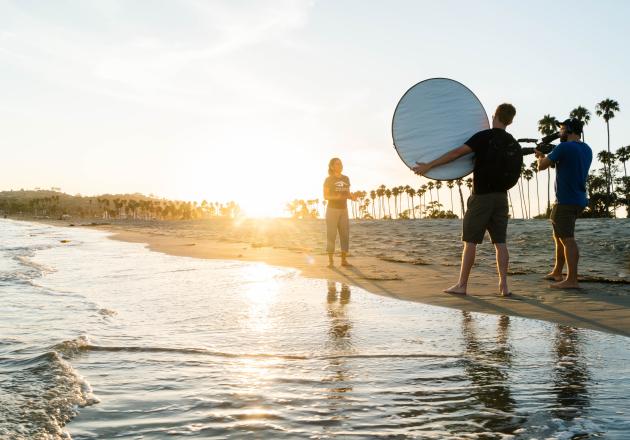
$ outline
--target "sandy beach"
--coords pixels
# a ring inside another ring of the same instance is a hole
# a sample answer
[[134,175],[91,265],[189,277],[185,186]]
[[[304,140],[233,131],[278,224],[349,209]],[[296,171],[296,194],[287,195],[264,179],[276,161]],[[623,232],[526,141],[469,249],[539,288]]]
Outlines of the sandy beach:
[[[598,278],[586,276],[579,291],[560,291],[551,289],[541,275],[549,268],[543,266],[534,271],[527,270],[527,259],[518,253],[519,231],[533,227],[539,232],[547,232],[548,224],[544,221],[531,221],[512,224],[510,228],[516,246],[512,246],[510,284],[514,295],[510,298],[497,297],[496,278],[492,261],[493,252],[490,243],[482,245],[466,296],[444,294],[442,290],[456,280],[459,268],[458,221],[414,222],[435,247],[431,249],[425,245],[418,259],[404,249],[414,246],[405,235],[411,227],[403,222],[359,222],[353,225],[352,250],[352,267],[327,267],[326,257],[323,253],[323,223],[319,221],[296,222],[286,219],[260,221],[246,220],[235,222],[230,220],[179,222],[128,221],[89,226],[113,233],[112,239],[146,244],[151,250],[168,254],[195,258],[265,262],[270,265],[296,268],[307,277],[343,282],[379,295],[468,311],[533,318],[571,326],[593,329],[627,336],[630,335],[630,287],[625,270],[628,261],[620,261],[621,278],[611,269],[609,276]],[[543,236],[538,249],[532,250],[533,255],[551,259],[549,236]],[[621,219],[607,223],[627,232],[627,220]],[[582,267],[593,266],[583,251]],[[628,245],[628,237],[617,237],[624,247]],[[586,220],[580,223],[586,229],[593,228]],[[623,247],[619,251],[627,257],[629,252]],[[606,263],[606,257],[598,254],[599,259]],[[53,222],[59,226],[69,222]],[[531,264],[542,265],[530,259]],[[534,235],[525,230],[527,236]]]

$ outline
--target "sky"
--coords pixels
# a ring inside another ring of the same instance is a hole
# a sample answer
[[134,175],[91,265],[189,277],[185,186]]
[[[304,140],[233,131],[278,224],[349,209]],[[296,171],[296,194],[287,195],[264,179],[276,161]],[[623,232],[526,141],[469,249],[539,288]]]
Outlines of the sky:
[[329,158],[341,157],[354,190],[371,190],[382,184],[419,186],[426,182],[406,168],[394,150],[391,135],[391,117],[401,95],[414,84],[430,77],[448,77],[460,81],[476,93],[490,116],[498,103],[512,102],[518,111],[510,131],[517,137],[537,137],[537,121],[547,113],[563,119],[580,104],[594,113],[584,133],[595,153],[606,148],[606,124],[594,114],[596,102],[613,97],[622,109],[611,121],[611,150],[630,144],[630,58],[628,54],[630,3],[619,1],[514,2],[309,0],[142,1],[138,0],[0,1],[0,143],[3,156],[0,190],[59,187],[69,194],[140,193],[181,200],[236,201],[251,215],[281,215],[288,200],[320,198]]

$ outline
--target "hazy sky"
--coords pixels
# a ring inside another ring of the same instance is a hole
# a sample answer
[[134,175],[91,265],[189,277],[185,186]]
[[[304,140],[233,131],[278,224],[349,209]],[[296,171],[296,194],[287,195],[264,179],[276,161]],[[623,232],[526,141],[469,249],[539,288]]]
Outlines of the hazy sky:
[[563,119],[578,104],[590,108],[594,117],[584,132],[595,152],[606,148],[605,123],[594,115],[595,104],[608,96],[619,101],[622,110],[611,122],[612,149],[630,144],[630,59],[628,55],[630,3],[622,1],[594,2],[566,1],[545,2],[383,1],[194,1],[85,0],[44,2],[0,0],[0,139],[3,155],[0,189],[59,186],[64,192],[88,194],[135,192],[188,200],[237,200],[253,214],[279,213],[288,199],[320,197],[329,157],[340,156],[355,190],[400,184],[419,186],[423,183],[402,164],[392,146],[390,127],[392,114],[401,95],[414,83],[433,76],[452,77],[475,91],[490,115],[500,102],[512,102],[518,109],[512,132],[518,137],[536,137],[537,120],[547,113]]

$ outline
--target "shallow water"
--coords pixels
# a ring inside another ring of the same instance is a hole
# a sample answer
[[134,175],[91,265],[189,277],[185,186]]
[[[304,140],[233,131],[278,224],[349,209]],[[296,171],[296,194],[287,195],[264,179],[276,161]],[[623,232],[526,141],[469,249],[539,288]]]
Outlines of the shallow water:
[[149,252],[142,245],[110,241],[101,232],[1,221],[0,232],[0,439],[54,438],[296,438],[559,438],[625,438],[630,429],[630,338],[525,319],[462,312],[377,296],[352,287],[299,277],[298,272],[255,263],[197,260]]

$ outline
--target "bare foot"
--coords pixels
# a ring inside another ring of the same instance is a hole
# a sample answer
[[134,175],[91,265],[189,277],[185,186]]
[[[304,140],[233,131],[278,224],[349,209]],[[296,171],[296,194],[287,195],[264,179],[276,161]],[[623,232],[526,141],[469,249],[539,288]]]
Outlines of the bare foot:
[[499,284],[499,292],[498,296],[503,297],[507,297],[512,295],[512,294],[509,290],[507,285],[505,285]]
[[560,289],[580,289],[580,287],[577,281],[573,281],[565,280],[558,283],[551,284],[550,286],[551,288]]
[[334,267],[334,264],[332,260],[329,260],[327,267],[331,268]]
[[352,263],[351,265],[347,260],[342,260],[341,265],[341,266],[348,267],[352,267]]
[[543,279],[555,281],[559,282],[563,280],[563,278],[562,274],[558,274],[551,272],[543,277]]
[[466,286],[461,286],[457,284],[443,290],[446,293],[455,294],[466,295]]

